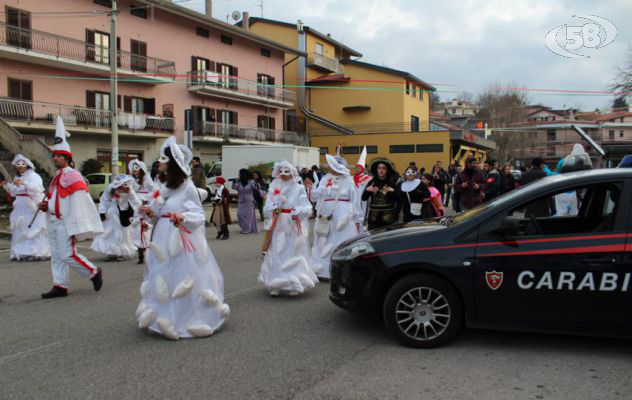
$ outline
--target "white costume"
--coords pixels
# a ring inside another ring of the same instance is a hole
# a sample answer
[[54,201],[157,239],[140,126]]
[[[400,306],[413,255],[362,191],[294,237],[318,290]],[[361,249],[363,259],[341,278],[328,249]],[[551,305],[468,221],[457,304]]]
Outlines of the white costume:
[[[308,219],[312,211],[312,207],[307,198],[305,188],[297,182],[299,172],[287,161],[276,162],[272,175],[275,179],[270,185],[264,208],[266,219],[270,225],[267,229],[272,229],[271,242],[264,259],[259,277],[259,282],[265,285],[272,296],[282,293],[293,295],[300,294],[314,287],[319,280],[310,267],[310,250],[308,242]],[[283,175],[292,176],[288,181],[284,181],[279,177]]]
[[[68,276],[69,266],[80,274],[91,279],[100,274],[100,269],[76,251],[76,240],[103,232],[103,227],[96,208],[90,196],[85,180],[78,171],[70,167],[57,170],[56,175],[51,183],[48,193],[48,225],[53,281],[55,287],[67,290],[68,286]],[[53,154],[65,154],[71,156],[70,148],[66,140],[67,133],[60,117],[58,115],[55,142],[53,149]]]
[[[106,255],[111,258],[130,258],[136,251],[136,247],[132,240],[132,230],[131,221],[127,222],[127,226],[123,226],[121,219],[122,212],[125,218],[130,213],[134,216],[141,204],[140,200],[137,196],[132,188],[133,177],[125,175],[117,175],[113,181],[103,193],[101,196],[99,206],[99,213],[106,216],[103,224],[104,228],[104,232],[96,236],[92,242],[91,249]],[[129,189],[129,193],[111,193],[122,186],[127,186]]]
[[[13,210],[10,215],[10,225],[12,234],[11,241],[11,260],[50,259],[50,252],[45,213],[38,212],[34,220],[33,217],[36,213],[38,203],[43,200],[44,189],[41,177],[35,172],[33,163],[23,155],[17,154],[11,164],[15,166],[19,165],[29,168],[20,176],[15,176],[13,183],[5,183],[4,188],[15,199],[13,203]],[[32,220],[34,222],[29,226]]]
[[[151,178],[144,163],[138,160],[131,160],[129,164],[129,172],[131,176],[134,170],[138,169],[144,172],[142,185],[138,183],[136,178],[133,179],[132,188],[139,198],[141,203],[147,204],[151,201],[152,195],[157,188]],[[148,247],[151,236],[151,232],[152,226],[147,219],[137,213],[137,209],[135,209],[135,216],[132,222],[132,239],[135,246],[140,249],[144,249]]]
[[[165,189],[149,206],[155,214],[155,223],[151,242],[147,256],[147,269],[145,279],[139,288],[142,298],[136,312],[140,328],[147,328],[173,340],[183,337],[202,337],[211,335],[222,326],[230,311],[229,306],[224,303],[223,276],[215,259],[207,244],[205,234],[205,218],[200,199],[200,194],[189,177],[177,189]],[[170,150],[172,159],[186,175],[191,176],[185,153],[176,143],[175,137],[171,136],[164,144],[162,150],[161,162],[167,162],[166,147]],[[175,213],[181,214],[184,219],[180,226],[176,227],[170,218]]]
[[353,179],[344,163],[344,159],[340,157],[334,157],[328,154],[326,157],[330,168],[341,175],[334,175],[329,173],[322,178],[316,190],[312,192],[312,198],[318,202],[316,208],[317,214],[312,251],[313,267],[318,276],[326,279],[330,279],[330,262],[333,251],[342,242],[359,234],[357,224],[361,223],[363,217],[360,210],[357,191]]

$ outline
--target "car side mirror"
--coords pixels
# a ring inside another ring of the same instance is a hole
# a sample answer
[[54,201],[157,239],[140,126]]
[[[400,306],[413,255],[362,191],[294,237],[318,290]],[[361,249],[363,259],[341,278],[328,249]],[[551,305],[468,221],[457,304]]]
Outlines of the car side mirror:
[[518,235],[520,230],[520,223],[519,219],[510,216],[506,216],[501,222],[500,226],[492,232],[499,236],[509,236]]

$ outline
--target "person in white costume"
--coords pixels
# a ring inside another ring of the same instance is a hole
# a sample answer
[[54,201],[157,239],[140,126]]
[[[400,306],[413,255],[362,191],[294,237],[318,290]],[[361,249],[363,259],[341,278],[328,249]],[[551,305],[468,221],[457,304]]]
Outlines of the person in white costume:
[[362,217],[362,220],[360,226],[360,231],[364,232],[368,229],[365,224],[365,219],[367,207],[368,202],[361,199],[363,193],[367,185],[371,178],[366,172],[365,174],[366,168],[367,149],[365,145],[359,159],[355,167],[354,175],[353,179],[356,190],[356,195],[358,199],[360,209],[359,212]]
[[186,152],[176,143],[175,136],[171,136],[162,147],[160,162],[166,165],[166,179],[159,195],[147,206],[141,206],[140,211],[155,222],[151,241],[146,257],[147,266],[145,278],[140,287],[141,299],[136,312],[139,327],[161,334],[170,340],[177,340],[181,338],[210,336],[222,326],[231,309],[224,302],[223,276],[214,256],[207,244],[205,234],[205,218],[199,193],[190,178],[191,171],[188,165]]
[[39,203],[39,209],[47,214],[49,241],[51,252],[51,266],[53,278],[53,288],[48,292],[41,295],[44,299],[67,296],[68,292],[69,268],[73,269],[83,276],[91,280],[95,291],[99,291],[103,284],[101,268],[97,267],[76,250],[76,240],[103,232],[103,227],[96,208],[90,196],[87,185],[82,175],[70,166],[72,162],[72,153],[65,137],[70,136],[66,131],[62,120],[58,115],[53,150],[53,161],[57,169],[48,191],[48,200]]
[[12,183],[0,182],[6,191],[15,199],[13,203],[13,210],[10,215],[10,226],[12,234],[10,260],[26,261],[39,260],[47,260],[51,257],[45,215],[37,212],[37,204],[43,200],[44,187],[41,177],[34,171],[35,167],[31,161],[19,153],[13,160],[12,164],[16,169],[16,174]]
[[271,295],[287,294],[293,296],[303,293],[313,288],[319,280],[309,265],[311,257],[308,241],[308,219],[312,211],[312,207],[307,198],[305,188],[298,183],[298,172],[287,160],[275,163],[272,175],[274,179],[270,185],[264,207],[264,213],[269,225],[265,236],[264,245],[265,256],[259,276],[259,282],[265,285]]
[[96,236],[92,242],[91,249],[95,251],[106,255],[108,261],[129,259],[136,251],[136,247],[132,240],[132,231],[131,220],[141,205],[141,201],[132,189],[133,177],[126,175],[117,175],[100,197],[99,210],[104,228],[104,232]]
[[[148,204],[151,200],[152,194],[156,188],[144,163],[139,160],[135,159],[130,161],[128,166],[129,172],[134,177],[132,188],[140,200],[142,204]],[[150,240],[152,227],[147,219],[139,215],[135,211],[135,216],[132,221],[132,239],[134,244],[138,249],[138,264],[144,263],[144,254]]]
[[333,251],[340,243],[353,237],[360,233],[360,227],[363,217],[360,210],[358,196],[354,182],[346,165],[344,158],[327,154],[326,157],[329,168],[329,172],[320,180],[317,190],[312,190],[312,199],[317,202],[316,209],[317,213],[312,250],[312,265],[319,278],[326,280],[330,279],[330,262]]

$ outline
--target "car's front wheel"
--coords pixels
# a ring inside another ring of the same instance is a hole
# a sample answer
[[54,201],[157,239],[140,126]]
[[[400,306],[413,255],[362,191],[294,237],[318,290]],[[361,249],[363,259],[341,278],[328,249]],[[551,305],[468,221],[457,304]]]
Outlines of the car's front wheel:
[[444,280],[433,275],[415,274],[403,278],[395,283],[388,291],[385,297],[383,308],[383,317],[387,328],[397,341],[406,346],[420,348],[430,348],[440,346],[453,337],[458,330],[462,320],[462,308],[459,297],[451,285]]

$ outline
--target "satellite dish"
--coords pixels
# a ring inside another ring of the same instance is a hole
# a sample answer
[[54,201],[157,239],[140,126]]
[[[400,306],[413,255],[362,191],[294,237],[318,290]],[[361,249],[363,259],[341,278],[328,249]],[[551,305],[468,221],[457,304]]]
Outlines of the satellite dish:
[[238,11],[233,11],[231,15],[233,20],[238,21],[241,19],[241,13]]

